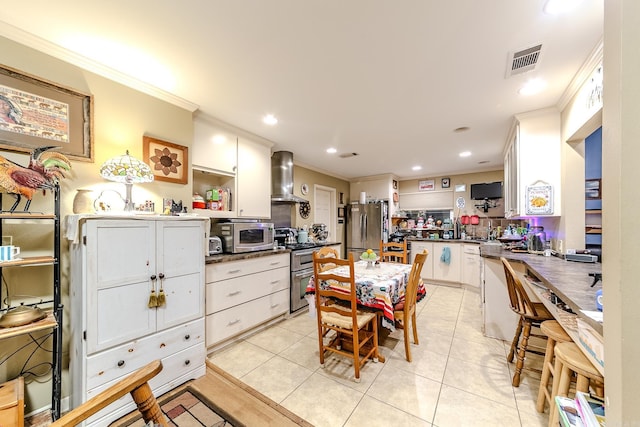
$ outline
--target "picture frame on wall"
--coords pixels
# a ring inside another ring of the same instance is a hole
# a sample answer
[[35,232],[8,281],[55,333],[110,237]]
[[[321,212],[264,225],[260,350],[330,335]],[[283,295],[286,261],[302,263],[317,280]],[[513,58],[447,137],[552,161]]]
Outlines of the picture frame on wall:
[[441,183],[441,187],[444,188],[449,188],[450,186],[450,178],[446,177],[447,178],[442,178]]
[[147,136],[143,136],[143,159],[150,167],[154,175],[154,179],[160,181],[164,181],[181,184],[188,184],[188,147]]
[[418,186],[418,190],[421,191],[431,191],[435,190],[435,180],[420,180]]
[[56,150],[73,160],[93,162],[93,96],[59,85],[0,64],[0,149],[18,152],[30,152],[37,147],[48,146],[60,147]]
[[601,179],[585,179],[585,199],[590,200],[601,199],[602,196],[601,191]]

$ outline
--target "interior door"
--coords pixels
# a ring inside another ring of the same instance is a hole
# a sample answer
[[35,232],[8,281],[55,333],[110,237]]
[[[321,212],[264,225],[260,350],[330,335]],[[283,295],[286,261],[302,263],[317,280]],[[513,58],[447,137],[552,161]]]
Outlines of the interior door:
[[324,223],[327,227],[328,234],[327,241],[339,241],[336,231],[336,189],[317,185],[314,188],[314,198],[315,202],[314,215],[314,223]]

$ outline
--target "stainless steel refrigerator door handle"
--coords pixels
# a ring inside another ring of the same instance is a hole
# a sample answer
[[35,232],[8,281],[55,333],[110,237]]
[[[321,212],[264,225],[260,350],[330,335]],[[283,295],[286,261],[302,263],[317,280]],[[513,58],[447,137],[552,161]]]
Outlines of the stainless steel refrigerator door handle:
[[368,232],[367,234],[368,226],[368,215],[365,214],[364,217],[364,240],[367,241],[368,239]]

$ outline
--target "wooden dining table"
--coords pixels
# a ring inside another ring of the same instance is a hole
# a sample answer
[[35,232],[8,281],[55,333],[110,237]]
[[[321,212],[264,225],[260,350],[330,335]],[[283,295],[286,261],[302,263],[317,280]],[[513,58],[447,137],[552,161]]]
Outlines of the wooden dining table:
[[[380,262],[367,269],[369,263],[365,261],[356,261],[354,265],[356,288],[356,297],[359,305],[380,310],[383,314],[382,319],[382,326],[392,331],[395,331],[394,307],[404,301],[407,282],[412,265],[389,262]],[[348,293],[350,289],[348,284],[340,283],[333,280],[321,281],[320,285],[324,289],[329,288],[336,291]],[[349,266],[341,266],[324,272],[330,271],[336,275],[349,276]],[[417,301],[421,301],[426,296],[426,289],[421,279],[418,287],[417,296]],[[307,295],[315,295],[315,280],[313,276],[309,281],[306,291]]]

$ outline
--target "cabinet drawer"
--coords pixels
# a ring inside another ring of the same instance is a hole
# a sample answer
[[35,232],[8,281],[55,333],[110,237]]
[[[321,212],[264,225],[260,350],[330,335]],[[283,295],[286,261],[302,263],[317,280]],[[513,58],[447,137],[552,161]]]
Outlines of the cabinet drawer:
[[206,286],[206,314],[211,314],[243,303],[281,290],[289,288],[290,272],[288,268],[280,268],[272,270],[266,271],[247,276],[239,277],[219,282],[208,283]]
[[[112,380],[128,374],[143,366],[152,360],[165,358],[186,348],[204,342],[204,322],[202,318],[193,322],[146,337],[94,355],[87,358],[86,367],[86,373],[87,389],[92,389]],[[204,354],[204,347],[197,346]]]
[[206,265],[205,281],[208,283],[233,278],[282,267],[289,267],[290,254],[286,253],[270,256],[266,256],[252,259],[224,262]]
[[480,254],[480,246],[475,244],[465,244],[464,243],[463,248],[464,253],[471,254]]
[[[162,394],[191,379],[196,379],[205,374],[205,360],[206,356],[201,345],[197,345],[188,348],[162,359],[163,368],[161,372],[149,381],[151,387],[155,396],[158,397]],[[135,409],[135,404],[128,393],[95,415],[88,419],[87,426],[106,426]],[[87,400],[93,397],[108,387],[123,379],[119,377],[94,389],[90,389],[87,393]],[[148,362],[155,360],[155,357],[151,357]]]
[[288,313],[289,309],[289,290],[285,289],[249,302],[206,316],[206,345],[209,346],[225,339],[243,332],[255,326],[281,314]]

